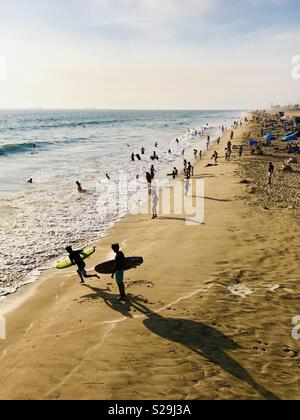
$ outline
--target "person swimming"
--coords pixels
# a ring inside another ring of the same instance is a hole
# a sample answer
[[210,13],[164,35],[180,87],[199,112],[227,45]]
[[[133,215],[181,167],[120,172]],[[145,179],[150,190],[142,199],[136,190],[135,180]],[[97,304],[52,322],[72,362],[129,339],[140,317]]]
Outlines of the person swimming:
[[33,183],[33,179],[31,178],[26,182],[32,184]]

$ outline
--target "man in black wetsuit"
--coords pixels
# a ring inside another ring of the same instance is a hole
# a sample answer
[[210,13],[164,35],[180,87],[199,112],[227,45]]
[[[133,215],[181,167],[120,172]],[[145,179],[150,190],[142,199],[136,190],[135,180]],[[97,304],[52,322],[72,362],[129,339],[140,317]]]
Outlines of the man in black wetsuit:
[[125,257],[123,252],[119,250],[119,244],[112,244],[112,250],[116,253],[114,269],[112,275],[112,279],[115,276],[116,281],[119,289],[120,295],[121,296],[117,299],[120,301],[125,301],[126,299],[126,295],[124,281],[125,261]]
[[69,255],[69,257],[71,261],[75,266],[76,264],[78,268],[77,272],[81,280],[81,284],[85,283],[84,279],[89,278],[101,278],[97,275],[88,275],[85,269],[86,265],[82,258],[80,254],[84,251],[82,250],[74,251],[70,245],[69,247],[65,248]]

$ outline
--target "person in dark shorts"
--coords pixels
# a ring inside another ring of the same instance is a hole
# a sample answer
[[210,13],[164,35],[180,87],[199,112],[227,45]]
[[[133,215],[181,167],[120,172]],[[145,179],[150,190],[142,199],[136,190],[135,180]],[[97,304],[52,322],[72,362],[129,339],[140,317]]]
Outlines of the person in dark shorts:
[[120,251],[120,249],[119,244],[113,244],[112,246],[112,250],[114,251],[116,255],[115,260],[115,264],[112,276],[113,279],[115,275],[115,279],[119,289],[120,295],[118,299],[120,301],[125,301],[126,299],[126,295],[124,281],[125,261],[125,257],[123,252]]
[[69,255],[69,257],[71,261],[75,266],[76,264],[78,268],[77,272],[81,280],[81,284],[85,283],[84,279],[89,278],[101,278],[97,275],[88,275],[85,269],[86,265],[82,258],[80,254],[84,251],[80,250],[74,251],[70,245],[66,249]]

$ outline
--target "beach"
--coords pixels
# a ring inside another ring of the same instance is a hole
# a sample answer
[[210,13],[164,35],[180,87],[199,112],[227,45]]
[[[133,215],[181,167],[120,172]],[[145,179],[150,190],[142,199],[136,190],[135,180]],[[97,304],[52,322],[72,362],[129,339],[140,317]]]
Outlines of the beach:
[[[214,148],[220,155],[218,166],[210,166],[212,150],[195,166],[194,179],[204,179],[204,223],[187,225],[184,218],[171,212],[154,220],[147,215],[128,216],[110,230],[109,235],[98,241],[96,253],[86,261],[89,269],[112,257],[111,243],[119,242],[126,256],[143,255],[144,265],[126,273],[125,282],[129,298],[127,303],[116,303],[117,285],[108,275],[80,286],[76,270],[53,271],[8,304],[6,311],[7,340],[0,340],[0,399],[114,399],[118,400],[145,399],[167,400],[210,399],[299,399],[299,342],[292,335],[294,318],[299,315],[299,223],[299,202],[291,191],[292,203],[286,203],[287,197],[277,198],[283,175],[274,178],[274,190],[267,189],[267,165],[273,154],[260,157],[245,156],[240,159],[235,151],[230,162],[224,160],[225,148],[230,135],[228,131]],[[258,133],[260,126],[250,122],[235,130],[233,144],[238,145],[245,142],[245,132]],[[251,184],[241,184],[246,178]]]

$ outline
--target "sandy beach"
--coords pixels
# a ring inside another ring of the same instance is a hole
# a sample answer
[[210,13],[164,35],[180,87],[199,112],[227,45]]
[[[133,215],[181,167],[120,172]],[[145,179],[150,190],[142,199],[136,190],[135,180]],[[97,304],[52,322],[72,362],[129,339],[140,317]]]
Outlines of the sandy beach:
[[[145,263],[139,268],[126,273],[125,281],[129,299],[125,304],[115,302],[117,287],[108,275],[80,286],[75,269],[53,273],[27,289],[6,315],[7,339],[0,341],[0,399],[234,399],[299,399],[300,342],[292,337],[292,319],[300,314],[299,299],[299,173],[286,174],[293,177],[293,184],[279,172],[272,190],[267,187],[267,165],[271,158],[279,165],[283,157],[272,150],[262,157],[252,157],[247,153],[240,159],[236,152],[230,162],[225,162],[224,152],[229,136],[228,132],[216,147],[220,155],[218,166],[205,167],[211,161],[211,151],[196,165],[194,177],[205,181],[205,216],[203,224],[187,226],[184,219],[171,213],[152,221],[148,215],[129,216],[111,230],[110,234],[98,243],[97,252],[87,262],[89,269],[111,257],[110,245],[119,241],[126,256],[142,255]],[[233,144],[242,144],[246,132],[259,133],[260,126],[249,123],[235,131]],[[283,184],[289,187],[289,196],[280,193]],[[244,178],[250,181],[249,185],[240,183]]]

